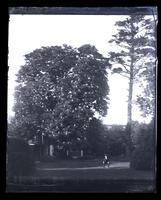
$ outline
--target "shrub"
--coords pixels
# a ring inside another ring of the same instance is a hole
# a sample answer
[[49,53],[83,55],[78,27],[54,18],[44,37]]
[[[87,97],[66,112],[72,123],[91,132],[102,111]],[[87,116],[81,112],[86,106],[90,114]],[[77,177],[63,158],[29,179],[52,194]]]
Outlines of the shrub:
[[106,152],[104,153],[107,153],[111,155],[112,156],[119,156],[123,154],[125,154],[126,150],[126,134],[125,129],[121,126],[117,125],[113,125],[112,128],[110,128],[107,132],[105,139],[106,143]]
[[34,158],[32,153],[31,150],[28,145],[24,140],[16,138],[10,138],[8,139],[7,158],[7,173],[8,177],[19,176],[23,176],[32,175],[35,169],[35,167]]
[[132,154],[130,165],[130,167],[139,170],[150,170],[154,169],[155,165],[155,130],[152,123],[146,127],[142,128],[139,135],[137,139],[137,143],[135,149]]

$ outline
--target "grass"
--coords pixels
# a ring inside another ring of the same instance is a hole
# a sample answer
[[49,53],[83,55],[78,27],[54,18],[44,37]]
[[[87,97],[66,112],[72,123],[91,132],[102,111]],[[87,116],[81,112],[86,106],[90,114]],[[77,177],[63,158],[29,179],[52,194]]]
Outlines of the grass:
[[57,160],[54,162],[45,162],[37,163],[37,167],[42,168],[46,167],[47,168],[69,168],[84,167],[94,167],[101,166],[102,164],[102,160],[94,159],[92,160],[68,160],[70,161],[64,160]]
[[[53,191],[57,192],[62,191],[62,192],[67,191],[85,191],[112,192],[116,192],[123,191],[121,192],[134,191],[153,191],[155,187],[155,177],[153,171],[141,171],[135,170],[128,168],[90,168],[91,167],[97,167],[102,165],[102,159],[98,160],[76,160],[66,161],[60,160],[55,162],[45,163],[37,163],[37,168],[36,173],[29,177],[22,177],[16,182],[10,182],[7,186],[7,191],[14,191],[12,192],[20,191],[24,192],[25,191],[32,191],[30,192],[39,191],[46,191],[53,192]],[[43,169],[45,168],[70,168],[70,170],[40,170],[38,169]],[[87,169],[79,169],[75,170],[74,168],[80,167],[90,167]]]
[[[74,170],[74,168],[89,167],[95,167],[102,166],[102,160],[98,160],[97,159],[93,160],[83,160],[85,161],[80,160],[66,161],[62,161],[51,163],[41,163],[37,164],[38,169],[49,168],[73,168],[73,171],[72,169],[68,170],[37,170],[35,175],[41,178],[44,178],[56,180],[69,180],[67,179],[76,180],[126,180],[154,180],[155,177],[154,172],[150,171],[141,171],[128,168],[108,168],[110,169],[104,168],[97,168]],[[113,164],[116,161],[112,161]]]
[[[64,168],[68,167],[72,168],[79,167],[95,167],[102,166],[103,157],[101,160],[101,158],[97,158],[95,159],[89,159],[91,160],[83,159],[85,160],[81,159],[65,160],[54,160],[51,162],[43,162],[37,163],[37,167],[44,168],[42,167],[51,168],[49,167],[58,168]],[[111,159],[111,163],[120,162],[129,162],[129,159],[127,158],[114,157]]]
[[[131,169],[127,167],[116,167],[112,167],[112,165],[114,166],[114,164],[119,164],[118,162],[112,161],[111,168],[103,168],[102,165],[102,161],[100,158],[99,160],[95,159],[93,160],[75,160],[67,161],[61,160],[53,162],[47,163],[41,162],[43,163],[37,163],[36,169],[35,173],[31,176],[27,177],[21,177],[21,181],[24,182],[42,182],[46,181],[51,183],[55,181],[68,180],[73,180],[78,181],[83,180],[105,180],[109,181],[118,180],[155,180],[155,175],[153,171],[144,171]],[[46,168],[48,168],[52,169],[56,168],[56,170],[42,170]],[[99,168],[89,168],[91,167],[101,167]],[[60,169],[63,168],[69,168],[64,170]],[[120,165],[121,166],[122,162]]]
[[22,177],[21,180],[16,183],[14,182],[7,185],[7,191],[10,192],[109,192],[107,193],[116,192],[114,193],[121,192],[155,192],[155,183],[153,174],[150,172],[137,171],[130,169],[96,169],[94,170],[81,170],[73,171],[75,170],[69,171],[66,170],[62,171],[37,171],[35,175],[31,177]]
[[154,176],[153,172],[145,171],[138,171],[131,169],[93,169],[91,170],[76,170],[78,171],[73,170],[67,171],[68,170],[60,171],[38,171],[36,172],[36,176],[43,178],[57,180],[80,180],[154,180]]

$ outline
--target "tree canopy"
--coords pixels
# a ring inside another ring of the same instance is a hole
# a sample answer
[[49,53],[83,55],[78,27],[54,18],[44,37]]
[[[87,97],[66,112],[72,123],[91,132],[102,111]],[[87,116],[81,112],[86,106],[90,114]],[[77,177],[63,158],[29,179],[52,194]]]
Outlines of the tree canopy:
[[16,87],[15,98],[15,104],[14,108],[15,114],[15,119],[19,136],[26,138],[32,138],[35,136],[40,136],[41,134],[55,138],[59,144],[69,145],[76,143],[81,145],[85,144],[87,139],[86,134],[91,120],[95,118],[95,113],[97,113],[101,116],[105,116],[108,108],[108,97],[109,91],[107,75],[108,59],[102,56],[95,47],[87,44],[78,48],[74,48],[66,45],[60,46],[43,47],[25,55],[25,65],[22,66],[17,75],[18,86]]
[[[142,94],[138,95],[137,98],[137,102],[139,105],[141,110],[144,117],[146,117],[150,115],[153,117],[155,116],[156,108],[156,92],[157,72],[157,20],[154,15],[152,19],[147,19],[147,23],[146,30],[147,30],[145,34],[148,41],[148,44],[150,48],[150,50],[148,53],[148,57],[145,63],[144,64],[144,69],[140,74],[140,78],[142,78],[142,81],[140,81],[140,85],[143,87],[143,91]],[[143,84],[144,81],[144,86]]]

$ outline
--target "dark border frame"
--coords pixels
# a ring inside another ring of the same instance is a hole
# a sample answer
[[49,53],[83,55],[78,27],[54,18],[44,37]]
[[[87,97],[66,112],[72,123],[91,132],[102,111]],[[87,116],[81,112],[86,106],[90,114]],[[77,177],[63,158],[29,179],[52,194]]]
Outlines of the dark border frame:
[[[5,26],[3,26],[2,33],[4,36],[4,42],[6,38],[6,41],[4,50],[0,52],[4,59],[2,59],[2,65],[6,66],[2,68],[4,73],[1,80],[2,82],[1,87],[3,83],[5,83],[5,87],[3,86],[1,91],[2,91],[3,96],[7,96],[7,83],[6,85],[8,67],[7,66],[7,60],[8,48],[6,48],[6,43],[8,43],[8,26],[9,14],[97,14],[97,15],[101,14],[117,14],[121,13],[121,9],[125,10],[124,11],[124,15],[129,13],[129,8],[133,10],[134,13],[136,13],[136,8],[130,7],[129,6],[129,1],[118,2],[115,4],[115,0],[111,1],[114,3],[103,3],[101,0],[98,3],[94,2],[95,7],[86,7],[88,5],[86,4],[91,5],[92,4],[88,2],[93,2],[92,0],[91,1],[84,1],[78,0],[76,4],[80,6],[81,3],[87,2],[87,4],[85,3],[85,7],[54,7],[56,8],[46,7],[13,7],[18,5],[17,4],[21,5],[25,2],[19,1],[9,1],[7,7],[2,8],[2,16],[5,20]],[[137,8],[137,12],[144,13],[144,15],[146,11],[146,14],[150,12],[149,7],[153,6],[156,13],[157,11],[157,3],[155,0],[151,1],[146,0],[142,5],[142,1],[136,2],[132,2],[131,0],[130,4],[134,6],[138,6]],[[3,124],[2,129],[2,131],[6,132],[7,126],[6,115],[7,117],[6,107],[2,107],[2,113],[1,124]],[[6,137],[4,133],[2,137],[4,141],[1,146],[2,150],[1,152],[3,161],[5,161]],[[69,5],[60,0],[59,1],[49,2],[46,4],[49,6],[54,3],[56,6]],[[33,0],[32,3],[33,4],[40,6],[44,6],[45,2],[46,1],[40,2],[42,3]],[[152,199],[156,198],[156,195],[152,194],[147,194],[146,199],[152,198]],[[136,198],[140,196],[140,194],[131,194]],[[5,177],[5,169],[3,169],[1,174]],[[31,4],[27,1],[24,6],[28,6]],[[6,99],[2,98],[4,105],[6,104]],[[4,192],[5,190],[5,185],[0,189]],[[110,7],[99,7],[99,5],[102,6],[107,6],[107,4],[109,4]],[[12,198],[12,194],[7,194],[7,196]],[[128,197],[126,194],[122,196],[126,199]],[[120,195],[116,195],[119,199],[122,195],[118,194]],[[9,12],[9,8],[13,8],[16,10],[10,10]],[[44,195],[41,194],[40,197],[42,196],[47,197],[46,194]],[[113,5],[113,9],[109,8]],[[74,2],[73,4],[70,5],[74,6],[75,4]],[[35,13],[35,9],[37,9],[37,12]],[[47,10],[48,9],[51,11],[47,12]],[[84,13],[80,13],[80,9],[82,12]],[[142,193],[140,197],[143,197]],[[122,4],[123,4],[121,8],[120,5]],[[117,7],[115,7],[115,5],[119,6]],[[130,194],[130,198],[132,197]],[[95,10],[95,12],[92,11]],[[108,9],[108,13],[107,12]]]

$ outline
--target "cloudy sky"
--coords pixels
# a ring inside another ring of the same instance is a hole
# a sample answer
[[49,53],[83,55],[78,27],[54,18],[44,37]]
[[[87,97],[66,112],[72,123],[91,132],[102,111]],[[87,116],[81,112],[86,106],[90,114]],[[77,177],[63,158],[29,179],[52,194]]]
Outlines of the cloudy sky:
[[[114,26],[115,22],[125,18],[125,16],[109,15],[41,15],[10,15],[9,26],[9,52],[8,63],[10,67],[8,77],[9,75],[8,88],[8,117],[15,115],[12,110],[13,105],[14,101],[13,94],[14,96],[15,79],[16,79],[15,75],[24,63],[24,55],[32,51],[37,48],[44,46],[50,46],[66,44],[70,45],[74,47],[78,47],[84,44],[88,44],[95,45],[99,52],[106,56],[109,51],[114,48],[107,42],[111,39],[112,35],[116,33],[116,27]],[[109,74],[110,96],[110,103],[107,117],[104,119],[104,123],[109,124],[126,124],[127,120],[127,88],[128,84],[126,79],[121,77],[120,75],[113,75]],[[141,120],[139,111],[135,109],[135,111],[133,115],[133,119]]]

